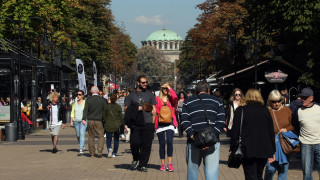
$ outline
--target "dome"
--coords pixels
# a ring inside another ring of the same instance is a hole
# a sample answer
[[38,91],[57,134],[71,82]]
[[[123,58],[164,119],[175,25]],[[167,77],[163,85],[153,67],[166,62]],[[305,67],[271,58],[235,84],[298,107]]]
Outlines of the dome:
[[181,41],[182,39],[178,34],[170,30],[168,30],[165,28],[162,29],[157,31],[156,31],[152,33],[147,37],[146,41],[161,41],[168,40],[166,41],[175,40]]

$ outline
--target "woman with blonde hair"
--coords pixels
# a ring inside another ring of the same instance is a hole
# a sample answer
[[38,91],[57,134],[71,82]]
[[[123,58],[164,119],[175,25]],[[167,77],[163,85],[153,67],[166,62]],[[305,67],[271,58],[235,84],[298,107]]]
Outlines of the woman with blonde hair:
[[244,158],[242,164],[245,176],[245,179],[253,179],[262,180],[262,176],[264,167],[268,159],[272,157],[275,152],[274,131],[272,118],[268,110],[264,105],[264,101],[262,97],[260,92],[256,89],[249,89],[245,96],[246,101],[246,105],[242,107],[236,108],[231,135],[230,148],[233,149],[235,145],[239,138],[240,132],[240,125],[242,120],[242,130],[241,134],[242,144],[244,148]]
[[[162,85],[161,88],[159,96],[156,97],[156,102],[157,102],[156,106],[157,114],[155,122],[155,127],[159,142],[159,151],[161,162],[161,166],[160,170],[163,171],[167,170],[171,172],[175,170],[174,169],[172,165],[173,143],[174,129],[175,128],[177,127],[177,123],[175,109],[177,102],[177,98],[178,98],[175,92],[170,88],[169,84],[165,83],[167,84]],[[162,113],[165,111],[162,108],[170,109],[171,116],[170,121],[172,122],[168,123],[164,123],[162,121]],[[165,147],[167,141],[167,148],[168,164],[166,168],[165,164]],[[166,139],[165,137],[166,134]]]
[[227,135],[230,136],[230,133],[232,129],[233,123],[234,113],[236,109],[240,106],[242,106],[246,105],[245,98],[244,100],[244,95],[241,89],[237,88],[235,88],[232,92],[229,103],[227,104],[226,117],[226,122],[227,128],[224,128],[225,131],[227,131]]
[[58,102],[60,94],[56,92],[52,92],[49,96],[49,99],[50,103],[47,107],[47,109],[49,112],[49,129],[50,129],[53,146],[52,154],[58,152],[56,145],[57,145],[59,132],[61,127],[62,127],[63,130],[65,128],[66,118],[66,109],[64,105],[62,103]]
[[[292,131],[294,128],[291,122],[292,118],[292,113],[289,107],[284,106],[282,102],[283,102],[284,98],[278,90],[274,90],[270,92],[268,97],[267,104],[269,111],[273,119],[274,132],[275,136],[279,133],[283,132]],[[287,179],[287,175],[288,171],[289,163],[283,164],[279,164],[278,161],[275,161],[275,156],[271,157],[273,158],[269,158],[266,164],[265,175],[265,180],[272,180],[274,175],[277,170],[278,172],[278,179],[280,180]]]

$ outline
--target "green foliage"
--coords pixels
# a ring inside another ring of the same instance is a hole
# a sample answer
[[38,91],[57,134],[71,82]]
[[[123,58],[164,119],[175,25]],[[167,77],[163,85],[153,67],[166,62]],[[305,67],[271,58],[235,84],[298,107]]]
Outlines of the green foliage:
[[[16,41],[18,32],[14,30],[18,28],[19,15],[22,23],[22,27],[25,27],[25,36],[24,47],[29,50],[32,45],[34,50],[38,48],[37,41],[43,41],[44,27],[44,23],[37,19],[30,19],[30,17],[40,17],[46,24],[48,28],[48,32],[49,39],[56,44],[50,48],[52,52],[56,48],[63,51],[61,53],[65,58],[69,54],[71,46],[70,36],[73,41],[74,50],[77,58],[81,59],[84,63],[86,71],[92,69],[92,61],[96,61],[98,73],[103,73],[110,72],[110,62],[114,61],[118,64],[121,64],[123,69],[129,69],[129,67],[135,60],[135,54],[137,49],[130,39],[129,35],[115,24],[113,15],[109,7],[111,0],[46,0],[7,0],[0,4],[0,17],[7,17],[13,19],[16,23],[16,27],[8,20],[0,19],[0,37],[4,37]],[[47,58],[41,52],[41,59],[45,59],[51,62],[51,59]],[[70,63],[75,65],[75,59]],[[69,37],[62,34],[69,34]],[[38,51],[43,51],[43,48]]]

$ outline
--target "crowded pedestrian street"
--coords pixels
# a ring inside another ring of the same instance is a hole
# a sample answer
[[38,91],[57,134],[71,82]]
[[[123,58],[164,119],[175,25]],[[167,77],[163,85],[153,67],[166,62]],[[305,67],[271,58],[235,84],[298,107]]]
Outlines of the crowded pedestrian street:
[[[184,180],[187,176],[186,151],[186,137],[179,138],[176,133],[174,140],[174,146],[173,163],[175,167],[175,172],[159,171],[160,163],[158,152],[159,147],[157,137],[153,141],[152,150],[147,173],[136,171],[131,171],[129,167],[132,161],[132,156],[130,150],[130,144],[121,141],[119,147],[118,156],[114,158],[107,158],[106,146],[104,149],[102,158],[91,158],[87,148],[87,137],[84,154],[79,155],[78,150],[78,143],[74,133],[74,129],[68,123],[65,129],[61,130],[59,136],[58,151],[56,154],[52,153],[52,145],[49,130],[38,130],[32,133],[26,135],[25,141],[10,142],[0,141],[0,150],[1,154],[0,159],[0,169],[1,179],[5,180],[16,179],[24,179],[29,180],[44,179],[48,180],[53,179],[111,179],[118,180],[122,179],[127,180],[131,179],[142,180],[152,179],[155,180]],[[229,139],[223,133],[220,138],[221,139],[219,175],[219,180],[240,180],[244,179],[242,167],[238,169],[227,168],[227,161],[229,146]],[[290,165],[288,175],[288,180],[302,180],[301,161],[294,156],[290,156]],[[202,164],[199,170],[199,180],[205,179]],[[318,175],[316,171],[313,171],[313,178],[316,179]],[[278,178],[275,175],[274,179]]]

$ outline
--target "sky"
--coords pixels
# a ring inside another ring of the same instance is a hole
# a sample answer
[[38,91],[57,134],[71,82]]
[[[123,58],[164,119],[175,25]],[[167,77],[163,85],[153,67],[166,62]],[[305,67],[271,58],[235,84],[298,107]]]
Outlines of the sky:
[[111,4],[111,8],[112,12],[115,17],[115,22],[119,25],[123,24],[133,43],[139,48],[141,47],[141,41],[145,40],[150,34],[165,27],[169,30],[174,31],[182,37],[183,41],[189,29],[194,27],[197,22],[196,18],[202,13],[195,5],[199,4],[205,1],[203,0],[112,0]]

